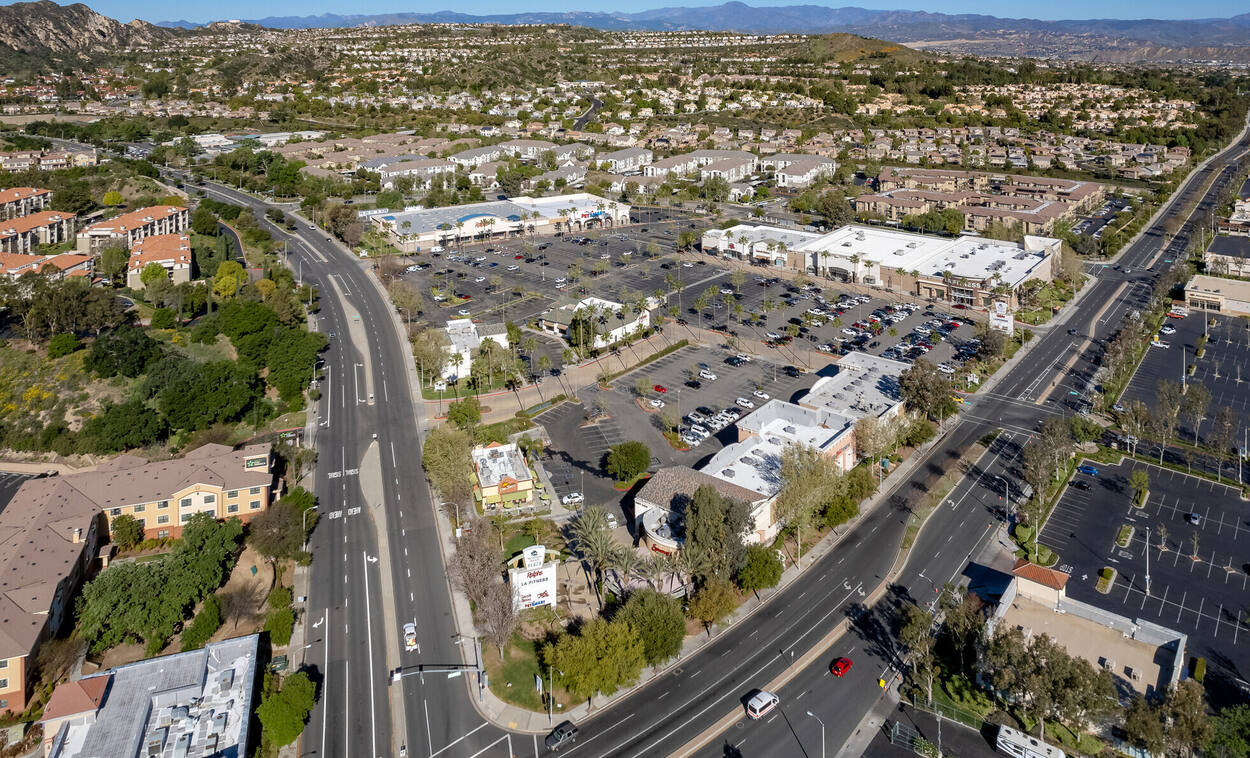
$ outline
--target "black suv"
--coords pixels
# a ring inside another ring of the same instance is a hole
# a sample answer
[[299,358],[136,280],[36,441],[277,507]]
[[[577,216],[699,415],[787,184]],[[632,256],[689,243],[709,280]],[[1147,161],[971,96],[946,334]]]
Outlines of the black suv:
[[575,741],[578,731],[577,727],[570,721],[564,721],[556,727],[545,739],[544,743],[546,748],[552,751],[557,751],[562,747],[572,744]]

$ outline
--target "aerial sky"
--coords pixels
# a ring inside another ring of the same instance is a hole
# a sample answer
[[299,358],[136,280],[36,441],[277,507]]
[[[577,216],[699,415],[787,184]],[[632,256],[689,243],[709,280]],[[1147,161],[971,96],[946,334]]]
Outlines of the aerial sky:
[[[515,13],[525,11],[580,11],[631,12],[658,7],[719,5],[723,0],[535,0],[426,0],[417,3],[394,0],[220,0],[210,3],[172,3],[167,0],[84,0],[95,11],[123,21],[139,18],[153,22],[179,20],[202,22],[235,18],[252,19],[270,16],[303,16],[323,14],[456,11],[473,14]],[[1139,19],[1221,18],[1246,11],[1243,4],[1226,0],[1192,0],[1182,3],[1160,0],[1107,0],[1093,4],[1085,0],[1026,0],[1013,4],[1005,4],[999,0],[835,0],[829,3],[810,0],[745,0],[752,6],[816,4],[834,7],[850,6],[875,9],[908,10],[948,13],[973,13],[1015,18],[1060,19],[1106,18]],[[58,0],[67,5],[72,0]]]

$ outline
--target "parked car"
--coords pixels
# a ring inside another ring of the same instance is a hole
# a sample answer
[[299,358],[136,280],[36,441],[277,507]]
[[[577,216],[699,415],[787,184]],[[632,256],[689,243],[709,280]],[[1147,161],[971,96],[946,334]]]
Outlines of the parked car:
[[714,381],[717,379],[717,375],[707,369],[700,370],[699,377],[708,381]]
[[750,400],[744,397],[739,397],[734,401],[738,406],[749,409],[753,409],[755,407],[754,403]]
[[665,402],[658,398],[654,398],[649,401],[650,407],[657,409],[661,409],[665,407]]
[[658,393],[667,393],[667,389],[665,386],[658,384],[653,385],[653,390]]
[[582,493],[578,492],[573,492],[565,495],[561,498],[561,503],[565,505],[577,504],[584,501],[584,497]]
[[752,395],[759,400],[766,401],[770,399],[769,395],[761,390],[758,389],[753,391]]
[[1093,466],[1088,464],[1080,465],[1077,470],[1081,473],[1095,477],[1099,475],[1099,470]]

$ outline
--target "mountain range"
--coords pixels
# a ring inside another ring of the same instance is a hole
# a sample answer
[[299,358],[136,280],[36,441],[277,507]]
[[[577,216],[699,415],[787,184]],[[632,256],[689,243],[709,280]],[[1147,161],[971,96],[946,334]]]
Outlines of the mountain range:
[[[854,7],[835,8],[815,5],[753,7],[740,2],[729,2],[718,6],[661,8],[634,12],[525,12],[491,15],[471,15],[452,11],[271,17],[248,19],[252,23],[271,28],[341,27],[419,23],[565,24],[608,30],[727,30],[757,33],[812,33],[847,32],[904,42],[963,39],[1019,33],[1097,36],[1170,46],[1250,46],[1250,12],[1224,19],[1162,20],[1127,20],[1105,19],[1052,21],[1002,18],[975,14],[949,14],[902,10],[872,10]],[[199,25],[184,21],[167,21],[157,25],[193,28]]]
[[63,6],[49,0],[40,0],[36,2],[21,2],[0,7],[0,46],[18,54],[29,55],[83,55],[103,49],[120,47],[137,42],[148,42],[171,37],[175,32],[141,20],[135,20],[125,24],[97,13],[81,3]]

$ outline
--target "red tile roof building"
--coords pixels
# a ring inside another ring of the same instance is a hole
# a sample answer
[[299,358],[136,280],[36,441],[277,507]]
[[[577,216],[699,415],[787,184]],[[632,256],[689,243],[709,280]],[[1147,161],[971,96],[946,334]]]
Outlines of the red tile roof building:
[[54,211],[41,211],[30,214],[9,218],[0,223],[0,251],[7,253],[29,253],[39,245],[56,245],[65,242],[73,237],[75,229],[75,216],[69,213]]
[[0,191],[0,219],[6,220],[44,210],[50,206],[52,195],[51,190],[31,187],[15,187]]
[[188,234],[164,234],[144,238],[132,247],[127,269],[127,286],[136,290],[145,288],[140,275],[147,265],[154,263],[164,268],[170,281],[176,284],[190,281],[191,277],[192,256]]
[[106,247],[119,246],[128,250],[145,237],[168,234],[176,234],[186,231],[189,226],[190,211],[184,206],[158,205],[137,210],[88,226],[77,233],[78,249],[80,253],[97,255]]

